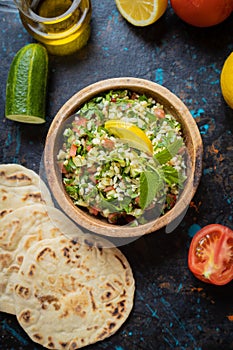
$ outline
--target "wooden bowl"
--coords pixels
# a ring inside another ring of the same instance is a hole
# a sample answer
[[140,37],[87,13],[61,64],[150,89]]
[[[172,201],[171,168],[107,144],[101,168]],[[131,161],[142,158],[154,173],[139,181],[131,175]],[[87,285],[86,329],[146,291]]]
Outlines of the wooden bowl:
[[[201,175],[202,169],[202,157],[203,151],[202,140],[197,126],[192,116],[187,108],[179,98],[167,89],[153,82],[137,78],[126,77],[124,78],[116,78],[104,80],[90,85],[78,92],[67,101],[61,108],[56,115],[51,125],[46,138],[44,157],[44,165],[49,186],[54,197],[60,207],[74,222],[92,232],[112,237],[135,237],[144,234],[156,231],[166,226],[171,228],[177,226],[182,219],[197,189]],[[158,102],[164,106],[165,111],[175,116],[181,125],[190,160],[189,174],[183,190],[179,199],[173,208],[165,214],[146,224],[135,227],[114,225],[109,223],[105,220],[91,215],[75,205],[64,189],[61,174],[57,164],[57,155],[61,145],[61,131],[67,119],[73,114],[87,101],[103,92],[116,89],[128,89],[141,94],[143,93],[154,98]]]

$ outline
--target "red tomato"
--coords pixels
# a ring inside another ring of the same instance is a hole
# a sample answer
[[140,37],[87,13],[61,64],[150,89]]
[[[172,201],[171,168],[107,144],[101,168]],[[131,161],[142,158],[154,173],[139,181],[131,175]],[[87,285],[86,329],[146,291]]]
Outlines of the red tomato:
[[75,157],[76,156],[77,146],[73,144],[72,144],[69,152],[69,156],[71,157]]
[[204,227],[196,233],[192,240],[189,250],[188,259],[188,266],[192,273],[200,280],[217,285],[223,285],[233,280],[233,231],[228,227],[218,224],[211,224]]
[[184,21],[194,26],[201,27],[207,27],[215,25],[220,23],[224,21],[228,17],[229,17],[233,10],[233,0],[171,0],[171,5],[175,13]]

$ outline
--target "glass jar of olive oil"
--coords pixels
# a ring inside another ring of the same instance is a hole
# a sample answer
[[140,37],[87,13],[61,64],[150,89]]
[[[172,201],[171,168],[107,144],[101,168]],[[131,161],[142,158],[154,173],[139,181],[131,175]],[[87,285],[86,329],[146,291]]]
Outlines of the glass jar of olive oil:
[[82,48],[87,42],[90,36],[91,4],[90,0],[14,0],[19,10],[21,20],[25,28],[32,36],[46,47],[49,53],[56,55],[69,55]]

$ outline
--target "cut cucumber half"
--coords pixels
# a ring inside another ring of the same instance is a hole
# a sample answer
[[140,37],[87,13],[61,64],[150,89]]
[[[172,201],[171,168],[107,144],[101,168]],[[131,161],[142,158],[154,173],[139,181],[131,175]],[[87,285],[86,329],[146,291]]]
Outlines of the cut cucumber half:
[[6,95],[5,114],[6,118],[16,121],[25,123],[40,124],[46,121],[45,115],[46,107],[47,77],[48,79],[48,56],[46,48],[41,45],[36,43],[32,43],[25,46],[19,50],[12,61],[8,75],[6,90]]

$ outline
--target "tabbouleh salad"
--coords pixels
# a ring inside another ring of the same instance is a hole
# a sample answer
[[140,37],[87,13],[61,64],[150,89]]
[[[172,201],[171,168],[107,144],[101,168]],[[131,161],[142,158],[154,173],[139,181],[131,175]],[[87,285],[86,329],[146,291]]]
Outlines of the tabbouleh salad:
[[[57,157],[66,191],[76,205],[87,209],[90,214],[104,216],[111,224],[125,224],[130,223],[134,225],[142,224],[165,213],[174,206],[184,185],[187,176],[186,157],[186,149],[182,134],[181,126],[174,116],[165,113],[164,108],[152,98],[127,90],[110,91],[92,99],[81,107],[63,133],[64,141]],[[120,122],[135,125],[143,131],[153,146],[153,153],[145,152],[113,134],[104,125],[109,120],[116,120]]]

